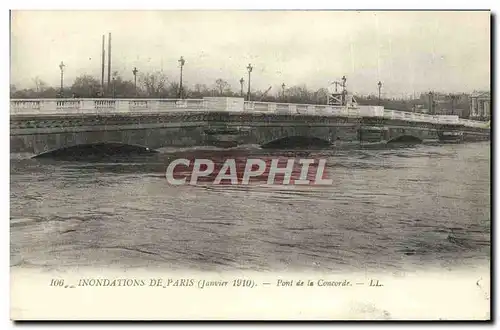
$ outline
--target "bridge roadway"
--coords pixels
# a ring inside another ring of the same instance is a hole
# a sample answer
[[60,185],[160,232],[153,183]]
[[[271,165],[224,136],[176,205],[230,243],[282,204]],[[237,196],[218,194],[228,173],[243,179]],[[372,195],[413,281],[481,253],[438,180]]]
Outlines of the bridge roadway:
[[403,142],[422,143],[444,141],[452,136],[461,142],[490,140],[490,129],[486,123],[462,119],[455,116],[436,116],[390,110],[377,106],[362,106],[352,107],[256,102],[246,102],[241,98],[211,97],[197,100],[147,99],[60,99],[10,100],[10,143],[11,153],[29,153],[37,155],[80,146],[115,144],[155,150],[162,147],[215,146],[230,147],[245,144],[257,144],[264,147],[317,146],[336,146],[379,143]]

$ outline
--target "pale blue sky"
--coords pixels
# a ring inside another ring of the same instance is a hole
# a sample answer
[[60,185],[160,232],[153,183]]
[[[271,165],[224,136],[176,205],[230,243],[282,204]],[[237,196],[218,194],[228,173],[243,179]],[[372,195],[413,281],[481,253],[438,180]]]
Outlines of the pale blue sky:
[[219,11],[13,11],[12,15],[11,38],[11,82],[21,87],[31,87],[35,76],[55,86],[59,84],[59,64],[61,60],[66,64],[65,84],[71,84],[75,77],[83,73],[89,73],[100,79],[101,43],[102,34],[112,33],[112,71],[118,71],[125,79],[133,79],[132,70],[135,65],[142,72],[163,69],[171,81],[178,81],[179,73],[177,61],[182,54],[185,58],[184,79],[186,85],[191,87],[196,83],[212,84],[218,77],[227,80],[235,90],[239,90],[238,80],[242,77],[247,80],[246,66],[250,63],[255,67],[252,76],[252,89],[265,89],[271,85],[275,93],[283,82],[288,86],[304,84],[313,89],[327,87],[330,82],[346,75],[349,89],[359,93],[376,93],[378,80],[382,80],[385,96],[400,96],[432,90],[447,92],[456,92],[489,89],[490,63],[490,12],[424,12],[252,11],[243,12]]

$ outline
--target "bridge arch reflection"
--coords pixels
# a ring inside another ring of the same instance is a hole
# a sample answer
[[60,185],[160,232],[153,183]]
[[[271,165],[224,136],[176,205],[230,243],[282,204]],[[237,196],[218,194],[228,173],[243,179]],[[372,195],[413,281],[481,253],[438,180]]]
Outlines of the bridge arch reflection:
[[158,152],[145,146],[121,143],[117,142],[100,142],[98,143],[79,144],[60,148],[44,152],[34,156],[31,158],[73,158],[95,156],[106,156],[130,154],[147,154],[156,153]]
[[261,144],[261,147],[265,149],[291,148],[307,148],[314,147],[325,148],[330,146],[331,144],[329,141],[321,138],[308,136],[304,136],[300,135],[301,136],[289,136],[283,137]]

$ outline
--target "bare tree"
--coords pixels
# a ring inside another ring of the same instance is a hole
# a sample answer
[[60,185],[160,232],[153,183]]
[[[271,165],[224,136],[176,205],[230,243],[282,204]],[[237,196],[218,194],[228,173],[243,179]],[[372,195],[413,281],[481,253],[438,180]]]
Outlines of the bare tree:
[[217,89],[219,93],[219,95],[223,95],[226,90],[227,90],[229,86],[228,82],[220,78],[216,80],[215,84]]
[[211,96],[209,88],[204,84],[195,84],[194,87],[193,91],[191,92],[190,96],[194,98],[201,98],[204,96]]
[[113,85],[112,87],[114,90],[115,97],[119,98],[122,97],[135,97],[136,93],[135,88],[135,86],[133,82],[128,80],[124,80],[116,71],[113,74]]
[[37,76],[32,79],[32,80],[35,86],[35,90],[37,93],[41,93],[42,92],[46,89],[47,85],[46,83]]
[[[170,84],[169,82],[166,92],[166,96],[170,98],[177,98],[179,94],[180,88],[180,84],[177,82],[171,82]],[[184,90],[184,87],[183,88]]]
[[288,97],[289,102],[294,103],[314,103],[312,95],[313,93],[309,91],[305,85],[300,85],[302,86],[292,86],[287,89]]
[[71,88],[71,92],[75,94],[76,96],[81,97],[95,97],[101,88],[101,84],[99,80],[91,75],[84,74],[77,77],[74,82]]
[[152,97],[158,97],[162,94],[166,93],[166,89],[168,80],[167,76],[161,71],[157,71],[157,72],[141,74],[139,77],[139,82],[142,86],[147,96]]

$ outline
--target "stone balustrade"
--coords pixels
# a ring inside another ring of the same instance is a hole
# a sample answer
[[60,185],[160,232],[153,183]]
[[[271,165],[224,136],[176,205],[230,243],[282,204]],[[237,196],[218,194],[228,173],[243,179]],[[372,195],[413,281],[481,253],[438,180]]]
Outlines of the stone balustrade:
[[161,112],[166,111],[216,111],[249,112],[275,114],[288,114],[355,117],[379,117],[387,119],[392,119],[439,124],[453,124],[471,127],[488,128],[487,123],[465,119],[461,119],[457,116],[432,115],[386,109],[380,106],[365,106],[349,107],[322,105],[280,103],[245,101],[241,98],[211,97],[206,97],[202,99],[70,99],[11,99],[10,104],[11,115],[40,115],[63,114],[98,114],[129,113],[133,114]]
[[30,114],[49,114],[102,113],[127,113],[154,112],[178,110],[186,110],[193,111],[206,109],[206,100],[201,99],[191,100],[163,99],[52,99],[26,100],[12,99],[10,107],[11,114],[15,115]]

